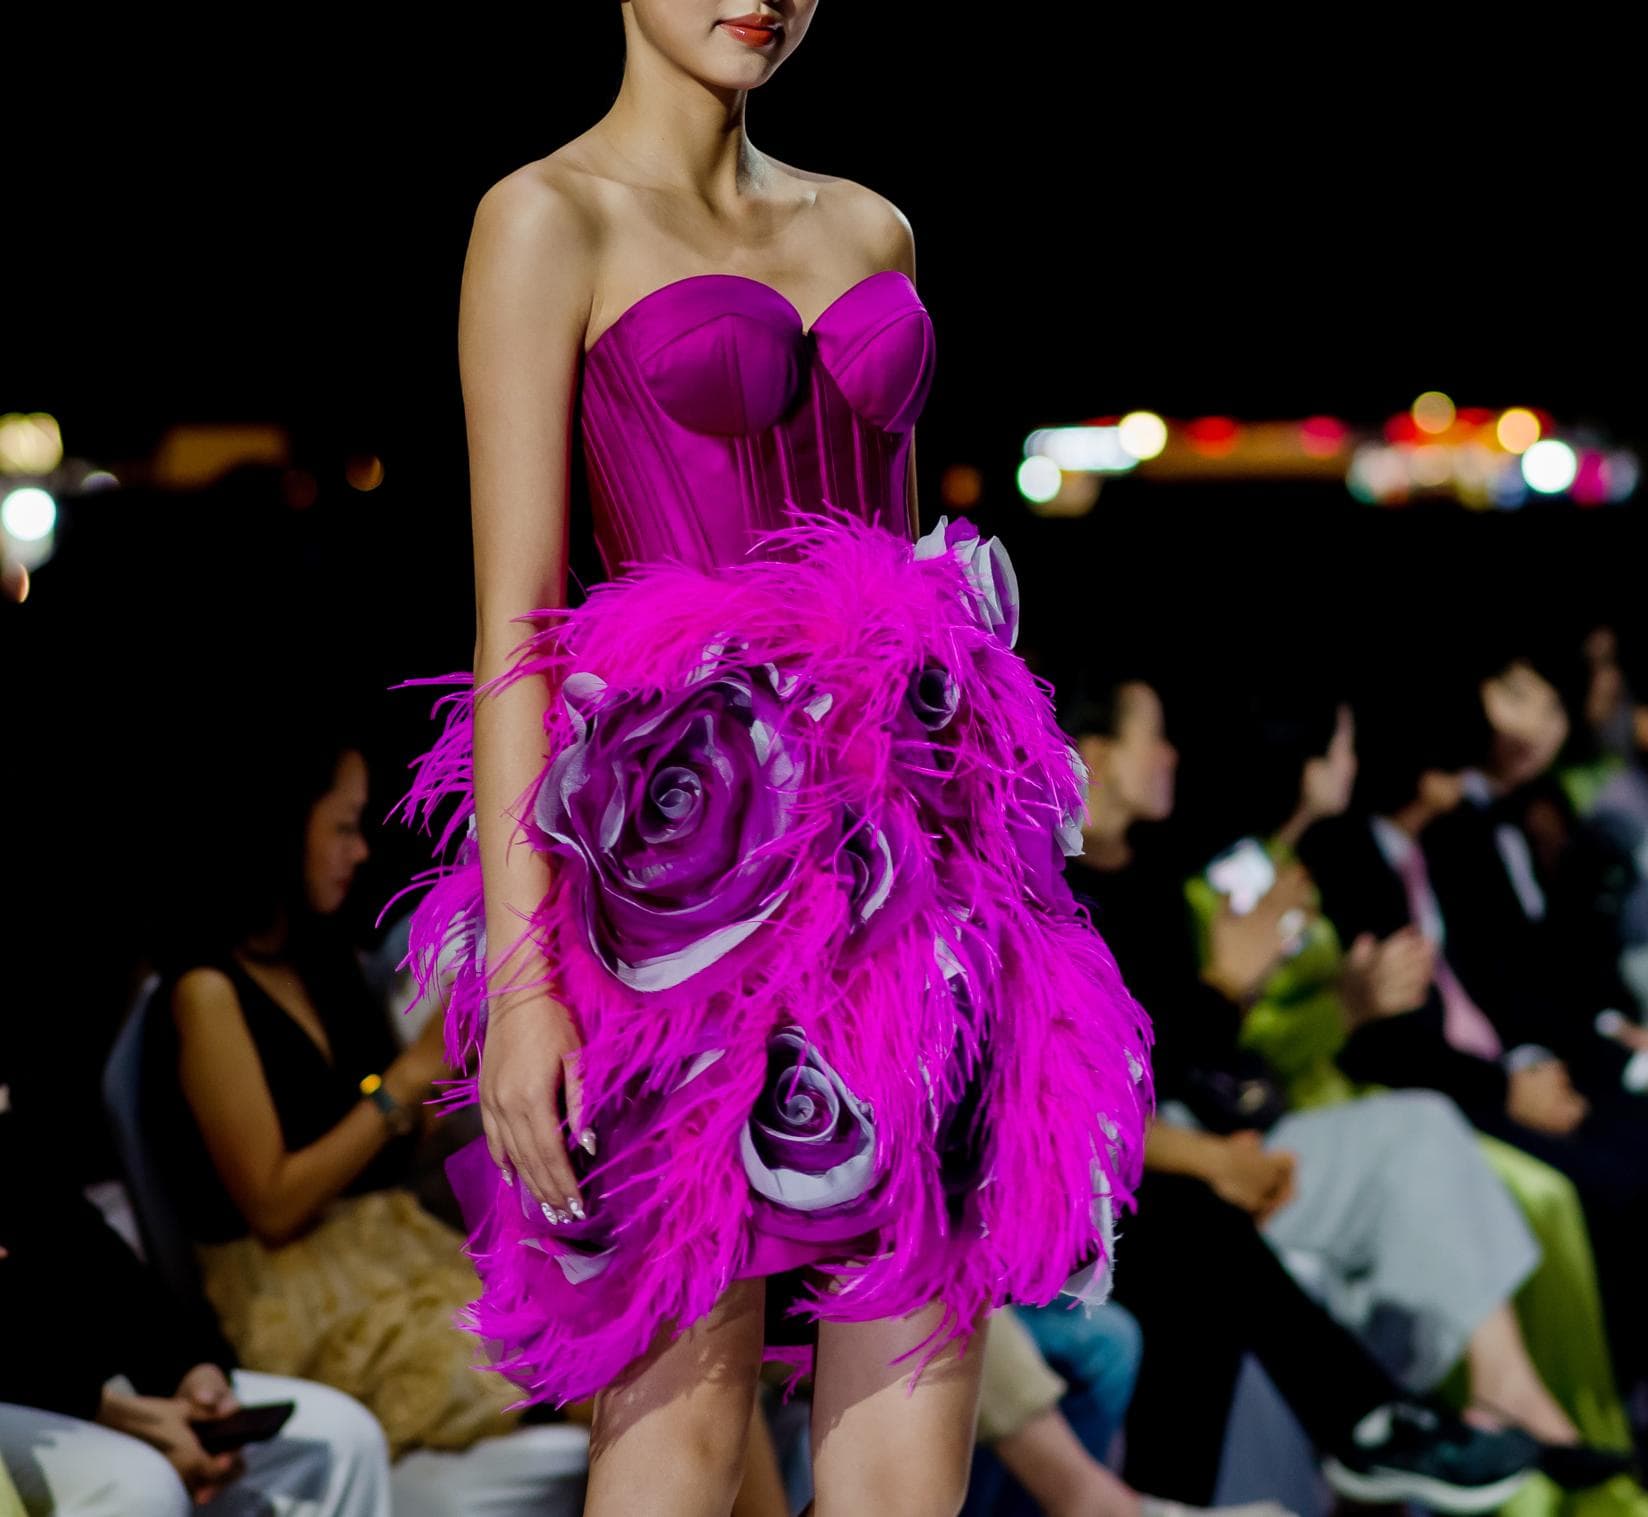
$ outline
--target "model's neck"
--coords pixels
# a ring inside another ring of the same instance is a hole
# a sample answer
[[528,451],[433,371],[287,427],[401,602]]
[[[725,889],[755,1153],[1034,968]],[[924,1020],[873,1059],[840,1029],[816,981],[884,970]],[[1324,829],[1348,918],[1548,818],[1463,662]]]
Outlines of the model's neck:
[[607,145],[644,181],[694,191],[705,206],[719,215],[736,215],[739,201],[765,179],[766,159],[749,142],[745,128],[746,91],[721,91],[681,73],[654,56],[632,54],[618,96],[596,130]]

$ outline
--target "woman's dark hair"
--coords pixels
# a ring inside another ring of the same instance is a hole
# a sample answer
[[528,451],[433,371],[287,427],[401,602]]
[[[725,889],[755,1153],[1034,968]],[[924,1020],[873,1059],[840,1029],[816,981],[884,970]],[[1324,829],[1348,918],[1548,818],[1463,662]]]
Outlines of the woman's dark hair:
[[1090,668],[1061,685],[1055,694],[1058,724],[1071,739],[1094,735],[1113,738],[1119,736],[1126,690],[1130,686],[1143,684],[1156,689],[1156,681],[1152,674],[1132,665],[1118,665],[1108,668]]
[[207,820],[196,845],[181,849],[174,864],[182,876],[171,893],[176,904],[155,957],[161,968],[181,968],[220,956],[249,937],[285,923],[285,954],[302,967],[304,960],[329,957],[343,933],[339,922],[315,915],[309,906],[305,883],[306,830],[314,806],[335,786],[345,755],[366,750],[351,722],[332,706],[294,702],[267,702],[245,713],[215,714],[195,753],[200,763],[186,810]]

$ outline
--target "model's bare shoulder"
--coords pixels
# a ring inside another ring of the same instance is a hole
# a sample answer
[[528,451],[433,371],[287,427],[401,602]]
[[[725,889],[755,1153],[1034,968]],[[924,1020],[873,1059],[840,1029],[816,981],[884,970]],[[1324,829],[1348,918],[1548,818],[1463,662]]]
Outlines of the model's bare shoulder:
[[821,205],[826,194],[832,219],[842,235],[862,247],[867,260],[878,267],[900,269],[914,278],[915,264],[913,228],[903,211],[889,198],[858,182],[843,178],[829,181],[827,190],[821,191]]
[[590,307],[600,223],[574,171],[545,159],[523,166],[488,187],[475,207],[464,268],[464,306],[495,309],[517,316],[533,312],[571,328],[573,317],[582,322]]

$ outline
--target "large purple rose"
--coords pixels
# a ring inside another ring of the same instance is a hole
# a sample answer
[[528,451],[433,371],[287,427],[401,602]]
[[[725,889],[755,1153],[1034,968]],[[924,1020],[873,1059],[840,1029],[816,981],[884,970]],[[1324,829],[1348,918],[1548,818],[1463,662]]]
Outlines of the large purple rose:
[[789,1026],[776,1031],[769,1040],[767,1074],[761,1093],[741,1134],[741,1157],[751,1188],[766,1205],[778,1228],[788,1213],[802,1236],[821,1237],[832,1221],[843,1223],[846,1237],[867,1227],[863,1209],[877,1178],[873,1114],[868,1104],[858,1099],[799,1026]]
[[792,829],[803,775],[799,747],[790,736],[798,712],[817,720],[828,701],[820,696],[794,709],[796,678],[781,677],[775,665],[716,667],[711,646],[701,669],[679,687],[663,693],[613,691],[594,673],[574,673],[561,688],[576,736],[555,758],[538,791],[533,818],[551,848],[575,863],[591,950],[625,984],[642,992],[667,989],[724,962],[785,900],[795,867],[795,851],[773,846]]
[[943,514],[933,528],[914,543],[914,557],[917,561],[952,553],[963,567],[969,588],[968,605],[973,617],[1004,646],[1011,649],[1016,643],[1019,627],[1019,593],[1015,570],[999,538],[982,539],[975,524],[962,518],[953,523]]

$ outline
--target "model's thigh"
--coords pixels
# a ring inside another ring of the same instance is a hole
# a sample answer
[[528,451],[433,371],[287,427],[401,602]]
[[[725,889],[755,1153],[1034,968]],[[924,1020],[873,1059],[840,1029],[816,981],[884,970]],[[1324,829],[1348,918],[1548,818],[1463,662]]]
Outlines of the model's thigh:
[[864,1323],[820,1322],[813,1406],[813,1450],[816,1517],[845,1517],[870,1511],[895,1511],[915,1517],[949,1517],[959,1510],[965,1493],[974,1438],[985,1335],[981,1321],[962,1352],[952,1343],[927,1364],[913,1390],[909,1383],[921,1355],[892,1363],[925,1340],[942,1318],[937,1304],[904,1318]]
[[590,1474],[585,1517],[694,1517],[701,1513],[724,1517],[739,1482],[764,1341],[764,1280],[735,1280],[712,1311],[673,1340],[664,1332],[648,1353],[598,1396],[590,1438]]
[[184,1517],[192,1508],[181,1479],[162,1455],[145,1443],[87,1421],[0,1402],[0,1454],[30,1517]]

